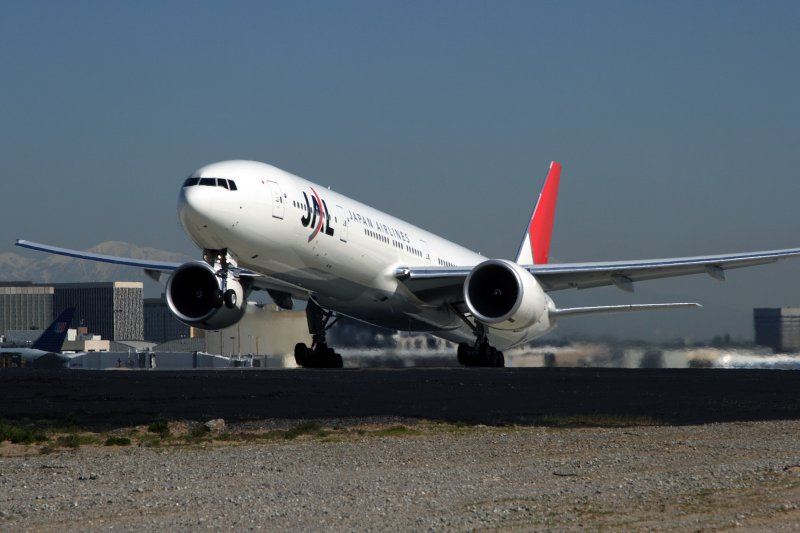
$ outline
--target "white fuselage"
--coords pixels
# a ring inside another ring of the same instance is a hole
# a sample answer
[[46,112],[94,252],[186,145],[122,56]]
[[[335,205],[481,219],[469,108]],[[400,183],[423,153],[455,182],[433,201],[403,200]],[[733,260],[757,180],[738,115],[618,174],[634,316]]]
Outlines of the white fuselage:
[[[455,342],[471,342],[476,336],[451,306],[426,304],[414,296],[395,276],[396,268],[406,266],[473,266],[485,260],[483,256],[396,218],[316,184],[267,164],[250,161],[228,161],[209,165],[196,171],[191,177],[220,179],[220,186],[200,181],[198,186],[182,187],[178,207],[180,221],[190,238],[202,249],[227,249],[239,266],[290,284],[304,292],[322,307],[372,324],[399,330],[431,332]],[[489,330],[489,341],[499,349],[504,349],[543,334],[552,327],[549,323],[535,325],[523,332]],[[235,191],[227,180],[235,182]]]
[[0,348],[0,355],[18,355],[27,361],[33,361],[52,352],[31,348],[20,347],[16,348],[11,347],[9,348]]

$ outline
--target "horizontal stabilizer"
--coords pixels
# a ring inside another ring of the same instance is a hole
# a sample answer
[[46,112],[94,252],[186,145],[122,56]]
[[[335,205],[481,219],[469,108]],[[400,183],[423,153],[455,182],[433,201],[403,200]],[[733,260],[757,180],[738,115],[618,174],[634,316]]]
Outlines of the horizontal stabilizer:
[[625,312],[644,311],[699,307],[703,307],[697,303],[660,303],[658,304],[640,304],[622,305],[602,306],[586,307],[555,309],[550,312],[550,317],[556,317],[595,314]]

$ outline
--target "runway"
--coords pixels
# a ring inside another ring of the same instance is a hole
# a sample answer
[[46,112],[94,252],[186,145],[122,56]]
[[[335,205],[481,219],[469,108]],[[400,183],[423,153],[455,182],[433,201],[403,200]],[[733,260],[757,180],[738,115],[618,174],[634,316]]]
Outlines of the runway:
[[473,424],[537,424],[543,417],[580,416],[648,417],[660,423],[677,425],[800,418],[800,372],[768,370],[541,368],[480,369],[450,368],[446,369],[282,370],[102,371],[0,370],[0,420],[43,420],[75,424],[98,430],[147,423],[157,419],[207,420],[220,417],[230,422],[267,419],[342,419],[364,417],[403,417]]

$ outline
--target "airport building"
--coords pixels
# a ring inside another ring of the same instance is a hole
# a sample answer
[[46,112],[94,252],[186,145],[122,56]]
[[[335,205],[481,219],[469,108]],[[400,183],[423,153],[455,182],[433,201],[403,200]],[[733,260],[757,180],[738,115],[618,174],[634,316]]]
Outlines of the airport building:
[[53,284],[34,284],[30,282],[0,282],[0,334],[13,330],[45,329],[55,317],[68,307],[76,307],[76,312],[70,327],[100,336],[107,340],[142,340],[144,335],[143,320],[143,284],[138,282],[59,283]]
[[43,330],[53,321],[53,296],[54,290],[52,286],[42,286],[34,285],[30,282],[2,282],[0,286],[0,335],[4,335],[11,330]]
[[769,347],[776,353],[796,352],[800,351],[800,307],[787,307],[783,308],[754,308],[755,341],[757,345]]
[[54,284],[53,313],[57,314],[69,307],[75,307],[76,311],[71,327],[86,327],[91,334],[99,334],[103,339],[114,341],[123,340],[140,340],[144,338],[143,321],[143,282],[99,282],[91,283]]

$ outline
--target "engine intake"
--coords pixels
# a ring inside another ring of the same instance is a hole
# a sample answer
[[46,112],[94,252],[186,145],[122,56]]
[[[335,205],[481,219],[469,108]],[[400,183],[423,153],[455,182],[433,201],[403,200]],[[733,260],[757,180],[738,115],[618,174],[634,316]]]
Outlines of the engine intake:
[[247,291],[238,280],[229,277],[226,284],[226,295],[222,291],[222,284],[213,267],[202,261],[194,261],[182,265],[171,274],[166,286],[166,297],[168,306],[174,315],[185,324],[205,330],[216,330],[225,328],[237,323],[245,313]]
[[464,295],[468,308],[477,320],[494,328],[506,330],[521,330],[541,320],[547,312],[548,299],[544,292],[531,274],[515,263],[505,260],[494,259],[485,261],[476,266],[467,277],[464,283]]

